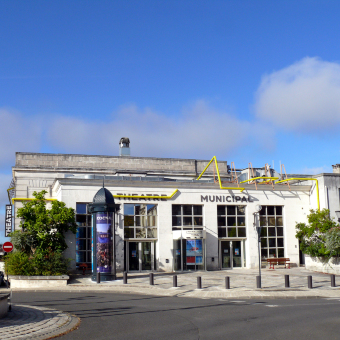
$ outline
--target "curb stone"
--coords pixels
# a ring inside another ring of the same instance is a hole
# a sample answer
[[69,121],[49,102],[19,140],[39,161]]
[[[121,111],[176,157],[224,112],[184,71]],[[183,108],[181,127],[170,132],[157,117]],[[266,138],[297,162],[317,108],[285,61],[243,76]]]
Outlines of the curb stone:
[[77,317],[68,313],[49,308],[23,305],[13,304],[12,309],[5,318],[1,319],[0,335],[1,340],[17,340],[21,339],[28,340],[45,340],[54,338],[70,332],[78,328],[81,320]]

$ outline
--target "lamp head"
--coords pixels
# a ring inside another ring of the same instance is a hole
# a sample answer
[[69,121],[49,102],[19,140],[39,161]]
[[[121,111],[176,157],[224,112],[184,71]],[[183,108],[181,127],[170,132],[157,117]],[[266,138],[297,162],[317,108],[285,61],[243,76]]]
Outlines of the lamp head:
[[257,204],[255,207],[255,211],[257,212],[261,211],[262,207],[260,204]]

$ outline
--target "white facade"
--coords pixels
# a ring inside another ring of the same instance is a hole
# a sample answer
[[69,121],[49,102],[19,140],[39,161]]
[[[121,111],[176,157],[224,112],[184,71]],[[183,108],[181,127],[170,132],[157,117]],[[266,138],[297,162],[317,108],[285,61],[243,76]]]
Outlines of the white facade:
[[[67,207],[77,208],[77,204],[91,203],[96,193],[104,185],[101,177],[105,176],[105,186],[113,195],[162,196],[169,196],[178,188],[177,192],[171,199],[148,199],[115,197],[115,202],[121,205],[116,221],[116,243],[117,271],[129,270],[128,247],[133,242],[149,242],[149,239],[124,239],[124,204],[157,204],[157,236],[153,241],[152,249],[142,253],[155,255],[151,270],[170,272],[176,269],[175,260],[176,254],[183,257],[184,248],[175,249],[174,242],[180,233],[189,239],[185,230],[174,230],[172,209],[173,205],[187,205],[202,206],[202,224],[196,228],[192,225],[192,230],[204,230],[203,266],[194,267],[209,270],[223,270],[224,257],[233,252],[234,258],[239,257],[237,264],[247,268],[258,268],[258,240],[257,231],[254,225],[255,205],[282,207],[282,214],[279,229],[283,228],[283,234],[279,241],[283,243],[284,254],[278,253],[290,259],[290,262],[299,265],[299,248],[298,241],[295,237],[295,222],[305,222],[310,209],[318,208],[315,181],[296,181],[289,187],[283,184],[265,185],[239,185],[246,189],[241,193],[236,184],[229,184],[233,189],[220,189],[218,183],[212,182],[212,170],[200,181],[194,180],[208,162],[204,161],[146,158],[90,156],[18,153],[16,166],[12,168],[15,185],[14,213],[22,204],[24,198],[31,198],[34,191],[47,190],[46,198],[54,198],[65,202]],[[218,206],[244,206],[245,233],[240,237],[220,237],[218,222]],[[312,178],[318,178],[320,205],[321,209],[325,207],[330,209],[333,217],[339,208],[340,174],[323,174]],[[73,259],[73,269],[75,269],[77,248],[76,236],[70,233],[67,237],[68,248],[65,253],[66,257]],[[221,177],[227,181],[229,176],[227,170],[226,162],[219,162]],[[78,161],[77,157],[87,157],[83,165]],[[230,249],[225,248],[228,241],[240,241],[240,243],[230,243]],[[259,214],[256,214],[256,226],[260,225]],[[184,267],[182,262],[180,270],[190,269]],[[135,251],[132,255],[144,254]],[[189,261],[189,256],[181,261]],[[19,225],[17,218],[14,227]]]

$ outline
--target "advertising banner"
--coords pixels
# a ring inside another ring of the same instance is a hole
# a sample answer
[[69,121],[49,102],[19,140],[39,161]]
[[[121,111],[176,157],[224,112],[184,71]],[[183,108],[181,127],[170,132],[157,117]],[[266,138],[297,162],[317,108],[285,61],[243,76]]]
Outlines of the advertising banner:
[[201,240],[186,240],[186,260],[187,264],[202,264],[203,262],[203,241]]
[[8,237],[9,235],[12,231],[12,205],[6,205],[5,220],[5,237]]
[[112,268],[113,254],[113,249],[112,226],[112,222],[113,220],[112,213],[96,213],[96,248],[97,252],[96,256],[97,260],[97,272],[106,273],[111,273]]

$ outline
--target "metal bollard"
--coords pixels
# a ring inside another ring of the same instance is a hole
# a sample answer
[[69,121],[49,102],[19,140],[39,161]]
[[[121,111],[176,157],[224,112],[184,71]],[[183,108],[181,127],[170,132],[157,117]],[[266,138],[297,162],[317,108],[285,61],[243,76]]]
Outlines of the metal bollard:
[[96,275],[97,283],[98,285],[100,282],[100,272],[97,272],[97,277]]
[[149,274],[150,285],[154,285],[154,274],[152,273]]
[[256,276],[256,278],[257,288],[259,289],[263,288],[261,286],[261,276]]
[[227,276],[225,278],[225,289],[230,289],[230,278],[231,277]]
[[202,289],[202,281],[200,276],[198,277],[197,278],[197,289]]
[[308,282],[308,288],[311,289],[313,288],[312,283],[312,276],[307,276]]
[[124,272],[123,275],[123,284],[127,284],[128,281],[127,272]]
[[336,287],[335,279],[335,275],[333,273],[331,276],[331,287]]
[[173,287],[177,287],[177,275],[173,275]]
[[285,275],[285,288],[289,288],[290,287],[289,276],[290,275]]

